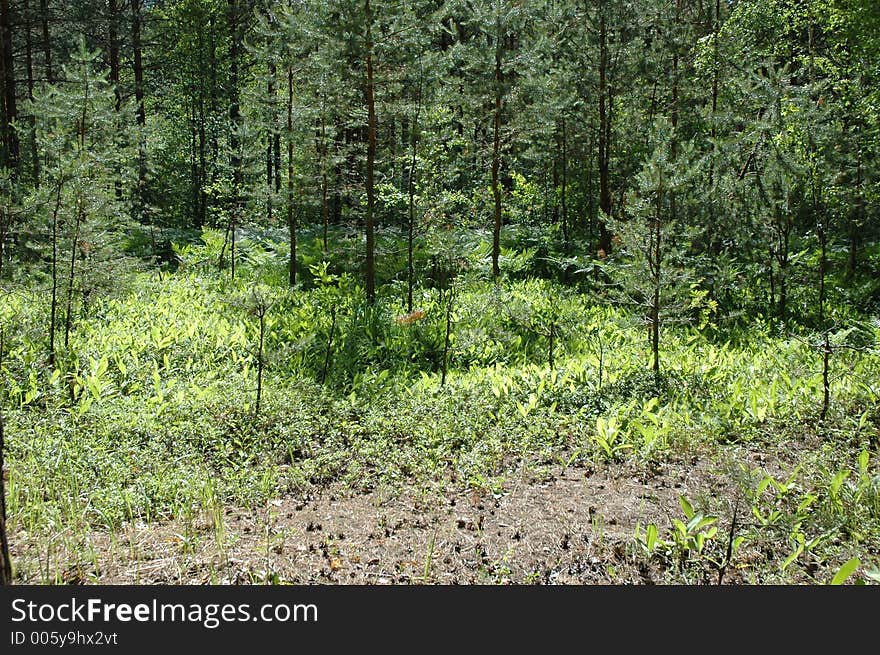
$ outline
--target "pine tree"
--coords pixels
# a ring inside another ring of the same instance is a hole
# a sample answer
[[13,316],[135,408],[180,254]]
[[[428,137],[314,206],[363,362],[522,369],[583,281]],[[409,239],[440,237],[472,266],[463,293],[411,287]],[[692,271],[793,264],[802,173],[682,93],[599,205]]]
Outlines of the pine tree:
[[655,122],[651,139],[652,153],[643,163],[637,178],[637,185],[626,207],[626,219],[611,223],[621,245],[616,257],[622,264],[619,282],[623,291],[621,299],[627,305],[635,307],[647,328],[651,355],[651,370],[659,376],[661,369],[660,361],[661,327],[667,323],[686,323],[704,317],[711,305],[704,304],[705,294],[699,288],[699,281],[690,269],[686,251],[676,244],[685,240],[685,224],[677,210],[688,194],[693,194],[693,182],[701,174],[700,162],[695,160],[694,149],[692,142],[678,143],[674,157],[672,143],[678,139],[670,120],[660,116]]
[[48,248],[53,290],[50,325],[50,361],[54,360],[56,316],[63,314],[63,345],[68,348],[76,314],[85,314],[97,295],[119,287],[120,273],[131,264],[123,248],[131,226],[127,204],[134,186],[132,177],[122,179],[123,194],[116,193],[120,172],[132,171],[133,153],[128,127],[133,124],[129,107],[121,103],[118,111],[115,89],[105,75],[98,72],[99,53],[88,51],[82,39],[79,50],[64,71],[64,83],[47,86],[38,93],[32,111],[38,118],[36,131],[41,157],[45,163],[46,183],[37,190],[31,200],[41,242],[38,246]]

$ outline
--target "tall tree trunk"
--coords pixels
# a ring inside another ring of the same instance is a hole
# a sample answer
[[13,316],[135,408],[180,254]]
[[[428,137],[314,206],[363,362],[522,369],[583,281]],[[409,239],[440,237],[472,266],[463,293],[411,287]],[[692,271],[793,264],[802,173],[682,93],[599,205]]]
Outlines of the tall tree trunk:
[[50,30],[49,26],[50,22],[48,4],[48,0],[40,0],[40,17],[42,36],[42,44],[44,55],[44,62],[46,81],[50,84],[54,84],[54,75],[52,65],[52,54]]
[[141,33],[142,31],[142,8],[143,0],[131,0],[132,24],[132,43],[135,101],[136,99],[136,121],[139,126],[145,125],[144,88],[142,41]]
[[7,233],[10,227],[11,219],[10,213],[0,208],[0,278],[2,278],[5,255],[5,245]]
[[195,185],[195,209],[193,217],[193,224],[196,229],[200,229],[206,224],[207,194],[205,187],[207,176],[207,156],[206,149],[207,145],[205,105],[203,95],[199,93],[196,118],[197,122],[197,136],[198,164],[197,171],[194,177]]
[[[207,176],[207,156],[208,136],[206,130],[207,118],[206,114],[205,89],[203,83],[198,89],[195,104],[195,114],[197,138],[197,151],[198,165],[192,176],[193,194],[193,211],[192,222],[194,227],[199,230],[205,225],[207,218],[207,204],[208,200],[206,188]],[[203,32],[199,28],[197,39],[199,69],[204,69],[204,43]]]
[[[142,29],[142,8],[143,0],[131,0],[131,23],[134,87],[136,106],[136,123],[139,128],[138,143],[138,175],[135,199],[138,218],[142,221],[147,220],[147,201],[146,197],[147,175],[147,153],[146,136],[144,132],[145,122],[145,102],[142,43],[141,33]],[[153,222],[150,218],[151,234]],[[203,142],[203,130],[200,135]]]
[[817,234],[820,245],[819,278],[818,311],[820,325],[823,325],[825,317],[826,279],[828,265],[827,254],[827,233],[823,220],[817,227]]
[[[680,57],[678,49],[678,38],[681,27],[681,0],[676,0],[676,4],[674,20],[674,29],[672,45],[673,50],[672,73],[671,106],[670,118],[672,127],[671,140],[671,158],[673,165],[677,161],[679,146],[678,128],[680,115],[680,104],[679,100],[680,86]],[[677,219],[677,196],[674,190],[669,189],[669,215],[668,219],[670,223],[675,223]],[[673,243],[671,247],[675,248],[677,244]],[[658,249],[659,247],[659,231],[658,233]]]
[[242,207],[242,187],[243,177],[240,135],[240,125],[241,121],[239,93],[239,61],[241,42],[240,24],[241,14],[238,0],[228,0],[228,19],[230,35],[229,108],[231,164],[233,177],[232,184],[232,205],[228,228],[230,239],[230,278],[235,279],[236,255],[235,249],[236,243],[236,231]]
[[[3,406],[4,396],[0,392],[0,586],[7,586],[12,584],[13,578],[13,572],[9,549],[6,519],[7,521],[4,470],[5,440]],[[2,366],[5,346],[3,328],[0,326],[0,366]]]
[[783,323],[786,319],[787,308],[788,288],[787,280],[788,274],[790,233],[791,227],[787,219],[783,219],[782,210],[777,202],[775,206],[775,215],[779,232],[778,237],[778,246],[775,251],[778,268],[777,276],[778,296],[777,310],[779,318]]
[[[338,117],[336,117],[335,124],[334,148],[335,160],[333,166],[333,191],[331,216],[334,223],[338,224],[342,221],[343,207],[343,187],[346,183],[341,157],[345,150],[345,136],[343,132],[344,128],[340,125]],[[325,241],[324,249],[326,253],[326,241]]]
[[[108,47],[109,69],[109,80],[112,85],[115,99],[114,108],[117,113],[121,110],[122,102],[122,91],[120,83],[120,55],[119,32],[119,21],[120,7],[117,0],[107,0],[108,22]],[[115,172],[114,188],[116,199],[122,199],[123,191],[121,179],[121,171],[118,165],[114,166]]]
[[113,87],[115,98],[115,110],[119,111],[121,107],[122,95],[120,85],[120,50],[118,28],[119,28],[118,21],[120,9],[118,6],[118,0],[107,0],[108,20],[108,47],[109,69],[109,81]]
[[423,84],[420,76],[417,94],[416,106],[411,131],[411,154],[408,178],[408,204],[407,265],[407,312],[413,312],[414,262],[415,205],[414,201],[415,193],[415,181],[417,161],[417,155],[419,120],[422,101],[422,92]]
[[[208,115],[213,119],[218,115],[222,100],[221,96],[222,92],[219,80],[217,46],[215,30],[215,19],[213,14],[209,14],[208,19],[209,50],[208,55],[210,87],[208,97]],[[216,183],[220,153],[219,133],[216,121],[212,119],[210,133],[210,155],[209,160],[212,164],[210,183]],[[207,197],[205,218],[207,218],[207,207],[211,200],[211,196]]]
[[[29,0],[24,0],[23,7],[23,13],[26,18],[25,31],[25,52],[27,75],[27,83],[28,99],[32,104],[35,100],[34,91],[34,76],[33,52],[34,46],[32,36],[32,25],[33,19],[29,7]],[[29,116],[30,134],[31,176],[35,189],[40,187],[40,164],[37,141],[36,126],[36,116]]]
[[202,186],[202,181],[199,174],[198,155],[198,128],[197,124],[198,116],[198,112],[196,107],[197,101],[194,97],[189,99],[187,116],[190,129],[190,189],[192,208],[193,224],[197,224],[200,211],[200,190]]
[[494,209],[492,257],[492,277],[498,279],[500,272],[499,262],[500,252],[500,234],[502,219],[502,203],[499,176],[501,153],[501,119],[503,92],[502,81],[502,66],[503,44],[501,30],[501,23],[500,8],[496,8],[495,60],[494,67],[494,100],[493,123],[493,146],[492,150],[491,179]]
[[0,0],[0,64],[2,64],[3,90],[2,132],[3,140],[3,157],[0,161],[0,165],[9,168],[13,176],[17,174],[19,162],[19,142],[17,133],[13,126],[17,118],[16,95],[16,86],[12,40],[12,16],[8,0]]
[[376,151],[376,136],[377,122],[375,110],[372,30],[372,14],[370,0],[365,0],[366,40],[366,100],[368,117],[367,132],[367,151],[366,184],[367,202],[366,219],[366,294],[368,303],[372,305],[375,300],[375,255],[374,210],[375,197],[374,180],[374,171]]
[[326,117],[324,111],[324,98],[322,94],[321,103],[320,130],[320,155],[321,177],[321,205],[322,227],[322,242],[323,252],[326,254],[328,247],[329,213],[328,194],[328,146],[326,134]]
[[715,0],[715,6],[711,30],[713,41],[713,65],[711,99],[710,130],[710,144],[708,176],[708,205],[709,223],[712,236],[709,240],[709,247],[711,252],[716,255],[720,253],[722,240],[717,237],[715,226],[716,216],[715,161],[716,156],[717,116],[720,76],[719,56],[720,22],[720,0]]
[[[268,97],[266,140],[266,201],[267,221],[271,225],[273,221],[273,194],[277,191],[275,182],[280,182],[280,161],[276,161],[276,149],[278,146],[279,132],[277,123],[278,119],[276,107],[276,81],[277,67],[272,54],[272,38],[271,33],[266,36],[266,44],[270,54],[267,64],[267,99]],[[280,153],[277,159],[280,160]]]
[[56,347],[55,343],[57,319],[58,298],[58,216],[60,209],[64,178],[62,174],[58,180],[55,203],[52,215],[51,236],[52,251],[51,262],[51,272],[52,282],[50,308],[49,343],[49,367],[54,369],[56,358]]
[[257,362],[257,385],[254,416],[259,416],[262,396],[263,384],[263,376],[265,364],[264,357],[265,327],[265,319],[268,308],[265,299],[261,298],[256,309],[259,322],[259,336]]
[[594,166],[595,158],[595,150],[596,136],[594,131],[591,131],[587,148],[587,165],[584,171],[584,186],[586,190],[587,200],[587,227],[588,235],[591,240],[595,237],[594,232],[596,217],[595,186],[595,170]]
[[289,269],[289,284],[292,288],[296,284],[297,270],[297,239],[296,220],[294,210],[294,170],[293,155],[294,151],[293,142],[293,69],[288,66],[287,128],[287,220],[289,235],[290,254]]
[[661,240],[662,232],[661,228],[663,197],[663,193],[660,189],[657,194],[657,200],[656,215],[651,227],[652,232],[651,243],[651,250],[649,257],[651,262],[652,288],[651,323],[652,369],[655,375],[659,375],[660,369],[659,349],[660,315],[661,301],[660,297],[661,285]]
[[446,300],[445,315],[445,329],[444,344],[441,365],[441,387],[445,386],[447,376],[449,355],[452,334],[453,322],[453,304],[455,300],[455,288],[454,283],[449,290]]
[[27,79],[27,87],[28,99],[33,103],[34,97],[34,77],[33,50],[32,25],[33,21],[32,14],[30,10],[30,0],[22,0],[21,8],[23,19],[22,31],[24,32],[25,40],[25,60]]
[[281,135],[277,123],[275,125],[273,138],[274,160],[275,181],[274,188],[274,193],[280,193],[282,181],[281,164]]
[[[713,71],[711,101],[710,152],[709,171],[709,180],[710,192],[714,186],[715,163],[714,156],[716,149],[715,143],[717,131],[716,119],[719,90],[719,80],[720,76],[719,59],[720,4],[720,0],[715,0],[715,9],[714,20],[712,29],[713,35]],[[710,202],[710,215],[714,220],[714,203]]]
[[610,217],[612,213],[610,182],[610,139],[611,129],[607,106],[608,98],[608,85],[607,78],[609,63],[609,56],[607,38],[607,29],[604,11],[600,10],[599,27],[599,44],[600,52],[598,73],[599,77],[598,99],[599,103],[598,160],[600,189],[599,198],[599,207],[602,214],[598,220],[599,236],[598,248],[606,254],[610,252],[612,244],[611,236],[604,217]]
[[[76,210],[70,249],[70,259],[67,286],[64,338],[64,347],[66,351],[69,347],[69,341],[72,325],[73,298],[76,276],[76,257],[80,239],[80,229],[86,218],[86,210],[84,197],[85,191],[80,180],[76,189]],[[90,79],[86,76],[85,81],[82,109],[77,128],[78,135],[77,146],[78,155],[84,152],[87,134],[87,115],[91,90]]]
[[[73,298],[75,285],[76,273],[76,257],[79,240],[80,228],[85,217],[85,209],[83,205],[83,200],[80,194],[77,200],[74,228],[71,241],[69,267],[67,283],[67,293],[65,309],[64,340],[64,347],[66,351],[69,347],[69,342],[72,325]],[[77,193],[82,194],[81,188]]]
[[568,220],[567,197],[568,156],[567,147],[567,132],[565,119],[563,116],[561,127],[561,204],[563,239],[564,250],[568,252],[570,245],[569,225]]

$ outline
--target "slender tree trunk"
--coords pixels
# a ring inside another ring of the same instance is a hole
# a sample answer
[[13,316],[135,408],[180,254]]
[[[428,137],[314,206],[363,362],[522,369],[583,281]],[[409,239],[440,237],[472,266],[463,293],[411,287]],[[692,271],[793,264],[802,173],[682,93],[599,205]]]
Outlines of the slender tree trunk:
[[0,63],[2,63],[3,91],[2,131],[3,137],[3,158],[0,162],[0,166],[5,165],[12,173],[13,177],[17,175],[19,163],[19,142],[17,133],[13,126],[17,119],[15,70],[14,53],[12,45],[12,20],[11,11],[8,0],[0,0]]
[[826,285],[827,263],[827,233],[824,224],[820,224],[817,228],[817,233],[820,244],[819,277],[818,312],[820,325],[824,324],[825,314]]
[[655,375],[659,375],[660,367],[659,351],[660,315],[661,302],[660,298],[661,284],[661,237],[662,233],[661,228],[663,197],[663,192],[658,190],[657,197],[656,217],[652,223],[652,252],[650,253],[652,281],[651,329],[652,369]]
[[596,217],[594,161],[595,163],[595,145],[596,139],[594,134],[591,130],[587,151],[587,165],[584,172],[584,186],[586,190],[587,200],[587,230],[591,242],[595,236],[594,232]]
[[228,19],[230,34],[230,66],[229,89],[230,142],[231,158],[231,166],[233,174],[232,187],[232,205],[229,222],[230,248],[230,278],[235,279],[236,257],[236,231],[242,207],[242,187],[243,177],[240,135],[241,117],[239,99],[239,54],[241,43],[240,23],[241,15],[239,4],[239,0],[228,0]]
[[778,294],[778,313],[779,317],[783,322],[786,320],[787,308],[787,262],[780,261],[777,278]]
[[376,152],[376,135],[377,123],[375,107],[373,70],[372,15],[370,0],[365,0],[364,6],[366,25],[366,100],[368,116],[367,135],[367,155],[366,178],[367,207],[366,212],[366,294],[368,303],[373,304],[375,300],[375,250],[374,217],[375,192],[374,185],[374,171]]
[[568,218],[567,195],[568,162],[567,141],[567,132],[565,119],[563,117],[561,127],[561,204],[563,239],[564,251],[568,252],[570,245],[570,239]]
[[195,185],[195,210],[193,218],[193,224],[196,229],[201,229],[205,224],[207,217],[206,213],[207,197],[205,186],[207,179],[207,155],[206,151],[207,143],[207,138],[205,125],[206,121],[204,99],[200,94],[198,99],[196,120],[197,124],[197,146],[198,164],[196,173],[194,177]]
[[415,194],[415,181],[417,161],[418,132],[422,98],[422,81],[420,77],[418,88],[416,106],[412,127],[411,138],[411,154],[408,179],[408,209],[407,260],[407,312],[413,312],[414,263],[415,204],[414,200]]
[[[672,127],[671,142],[671,155],[672,163],[675,164],[677,160],[679,145],[678,127],[680,111],[679,102],[679,84],[680,80],[678,43],[675,38],[680,28],[680,22],[681,0],[676,0],[676,7],[674,20],[675,30],[673,37],[673,54],[671,104],[671,114],[670,118]],[[674,189],[669,189],[669,222],[674,224],[677,219],[677,198]],[[658,226],[657,235],[658,261],[658,272],[660,264],[659,259],[660,237],[660,231]],[[677,247],[674,242],[671,247]]]
[[7,233],[10,227],[11,217],[7,211],[0,210],[0,279],[2,279],[5,256],[5,245]]
[[141,126],[145,125],[144,86],[143,63],[142,40],[141,34],[142,30],[142,8],[143,0],[131,0],[132,24],[132,46],[135,100],[136,100],[136,119],[137,125]]
[[[35,99],[34,94],[34,77],[33,52],[34,46],[32,36],[32,15],[29,8],[29,0],[24,0],[23,13],[26,17],[25,32],[25,52],[27,75],[28,100],[33,103]],[[36,116],[32,115],[29,117],[30,131],[30,147],[32,180],[35,188],[40,188],[40,164],[37,141],[36,126]]]
[[[200,230],[205,224],[207,219],[207,194],[205,187],[207,180],[207,141],[205,96],[204,87],[200,85],[195,101],[195,109],[194,116],[197,123],[196,130],[198,143],[197,148],[198,165],[192,176],[193,194],[193,214],[192,219],[193,227]],[[200,69],[204,67],[203,55],[204,49],[203,31],[199,28],[197,38],[199,65]]]
[[775,207],[775,212],[779,234],[779,243],[775,253],[776,255],[778,267],[777,277],[778,295],[778,302],[777,309],[780,320],[784,322],[786,319],[787,307],[787,297],[788,293],[787,284],[789,257],[789,246],[790,232],[791,228],[789,222],[783,222],[782,210],[777,203]]
[[58,216],[61,204],[61,198],[64,181],[63,174],[58,181],[55,204],[52,215],[51,236],[52,249],[51,270],[52,284],[50,310],[49,341],[49,366],[54,369],[56,357],[56,349],[55,342],[57,318],[58,294]]
[[[136,108],[136,124],[140,128],[138,138],[138,176],[135,196],[136,210],[141,221],[146,220],[147,210],[146,190],[147,180],[147,153],[146,136],[144,132],[145,122],[145,103],[142,44],[141,30],[142,20],[141,12],[143,0],[131,0],[131,12],[132,22],[131,26],[134,85]],[[200,142],[204,141],[203,124],[200,134]],[[203,162],[204,153],[202,149],[201,157]],[[153,223],[150,219],[151,233]],[[200,167],[203,173],[204,164]]]
[[[10,556],[6,521],[7,521],[4,469],[5,444],[3,408],[4,396],[0,392],[0,586],[7,586],[12,584],[13,580],[12,562]],[[3,362],[5,345],[4,340],[4,330],[0,326],[0,369]]]
[[322,228],[322,242],[323,252],[326,254],[328,247],[329,213],[328,194],[328,146],[326,134],[326,122],[324,98],[322,93],[321,102],[320,129],[320,144],[321,186],[321,206]]
[[259,333],[257,379],[257,386],[255,406],[255,416],[259,416],[262,393],[263,382],[264,360],[263,354],[265,335],[265,318],[268,308],[264,303],[257,307],[259,323]]
[[200,176],[198,146],[198,111],[196,105],[198,101],[194,98],[189,99],[187,116],[190,129],[190,152],[189,156],[190,168],[190,188],[192,207],[193,224],[197,225],[200,212],[200,202],[202,183],[203,182]]
[[282,184],[281,161],[281,135],[276,122],[273,137],[274,163],[275,178],[274,189],[274,193],[280,193]]
[[288,71],[287,125],[287,220],[289,235],[290,256],[289,267],[289,284],[292,288],[296,284],[297,272],[297,229],[294,208],[294,163],[293,156],[294,152],[293,135],[293,70],[289,66]]
[[33,50],[34,46],[32,36],[32,27],[33,21],[32,14],[30,10],[30,0],[22,0],[21,8],[22,8],[23,21],[22,30],[25,36],[25,59],[27,79],[28,100],[33,101],[34,97],[34,77]]
[[455,296],[454,292],[454,288],[450,288],[449,292],[446,299],[445,326],[445,331],[444,346],[442,358],[441,379],[441,387],[445,386],[448,368],[448,358],[451,342],[451,338],[453,322],[452,318],[453,304]]
[[42,44],[44,56],[44,63],[46,79],[49,84],[55,83],[52,65],[52,55],[50,29],[49,26],[50,20],[49,15],[48,0],[40,0],[40,17],[42,36]]
[[75,218],[73,236],[70,251],[69,270],[67,284],[67,293],[65,315],[64,340],[64,347],[66,351],[69,347],[69,339],[72,328],[72,321],[73,299],[75,285],[76,269],[76,256],[79,240],[80,228],[85,215],[85,210],[81,195],[77,200],[77,208]]
[[[69,339],[72,328],[72,320],[73,298],[76,274],[76,258],[79,241],[80,229],[86,217],[86,209],[84,203],[84,190],[79,181],[80,186],[77,190],[76,209],[73,233],[70,246],[70,260],[68,277],[65,319],[64,346],[66,351],[69,347]],[[90,80],[86,78],[85,83],[82,110],[77,128],[78,134],[77,148],[79,156],[85,149],[87,130],[87,115],[90,96]]]
[[502,67],[502,59],[503,49],[500,12],[496,17],[494,80],[493,142],[491,172],[491,178],[494,209],[492,258],[492,272],[493,278],[498,279],[500,272],[499,260],[500,254],[500,234],[502,219],[502,204],[499,177],[501,154],[501,119],[503,92]]
[[820,416],[820,421],[824,422],[828,413],[830,402],[830,387],[829,378],[830,358],[832,350],[830,343],[829,331],[825,329],[823,341],[823,395],[823,404]]
[[[715,11],[713,27],[713,70],[711,104],[710,149],[709,172],[709,180],[710,192],[714,187],[715,164],[714,157],[716,149],[715,145],[717,130],[716,121],[719,87],[720,70],[719,65],[719,42],[720,20],[720,0],[715,0]],[[714,203],[710,202],[710,209],[712,221],[714,226]]]
[[276,148],[278,144],[278,132],[276,102],[276,90],[275,80],[277,72],[276,64],[271,53],[272,45],[271,35],[267,35],[266,44],[270,52],[267,68],[267,82],[268,110],[266,137],[266,201],[267,221],[271,225],[273,221],[273,194],[277,191],[275,182],[280,180],[280,173],[278,169],[280,161],[276,162]]
[[[335,159],[333,166],[333,183],[332,208],[331,214],[332,220],[335,224],[339,224],[342,220],[343,208],[343,187],[346,183],[344,172],[342,167],[341,156],[345,148],[345,140],[342,127],[337,119],[335,123],[334,149]],[[327,249],[327,244],[325,239],[324,247],[325,253]]]
[[[215,20],[213,14],[208,15],[208,58],[210,86],[208,97],[208,116],[213,118],[218,115],[221,104],[221,97],[222,91],[219,80],[216,33],[215,35]],[[212,121],[210,128],[210,156],[208,160],[212,164],[210,182],[213,183],[217,181],[218,165],[220,155],[219,132],[216,121]],[[207,208],[212,198],[207,197],[206,210],[205,218],[207,218]]]
[[107,0],[108,20],[108,47],[109,69],[109,80],[113,87],[115,98],[115,108],[118,112],[121,108],[122,95],[120,85],[120,52],[118,28],[118,19],[120,9],[117,4],[118,0]]
[[607,254],[611,251],[612,243],[611,236],[604,217],[612,215],[610,180],[610,139],[611,129],[609,113],[606,105],[609,96],[607,78],[609,63],[609,58],[606,19],[603,11],[600,10],[599,27],[599,46],[600,50],[598,74],[599,78],[598,99],[599,103],[598,160],[600,189],[599,200],[599,207],[602,214],[598,220],[599,234],[599,250]]
[[[119,32],[119,21],[120,7],[117,0],[107,0],[108,24],[108,47],[109,69],[109,80],[112,85],[115,99],[114,108],[117,113],[121,110],[122,102],[122,91],[120,83],[120,55]],[[117,199],[122,199],[123,191],[121,179],[121,171],[118,165],[115,165],[114,193]]]

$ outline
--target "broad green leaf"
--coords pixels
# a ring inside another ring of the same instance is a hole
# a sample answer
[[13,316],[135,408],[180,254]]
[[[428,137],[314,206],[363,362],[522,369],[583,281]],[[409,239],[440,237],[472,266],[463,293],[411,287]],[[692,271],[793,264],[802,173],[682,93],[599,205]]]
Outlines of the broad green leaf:
[[842,566],[832,579],[829,584],[835,586],[844,584],[842,583],[853,574],[860,564],[860,560],[858,557],[854,557],[842,565]]
[[785,571],[800,555],[803,551],[804,547],[802,543],[799,543],[797,547],[784,561],[781,566],[782,571]]
[[765,476],[757,486],[756,491],[756,496],[760,496],[771,484],[775,484],[775,480],[769,476]]
[[685,515],[689,520],[694,518],[695,513],[692,505],[688,499],[684,495],[680,495],[679,500],[680,505]]
[[646,543],[647,549],[649,553],[653,552],[655,547],[658,535],[658,530],[656,525],[652,523],[649,523],[646,529]]
[[845,470],[841,470],[836,474],[832,480],[830,487],[830,492],[833,498],[837,498],[839,494],[840,489],[843,483],[848,476],[850,471]]

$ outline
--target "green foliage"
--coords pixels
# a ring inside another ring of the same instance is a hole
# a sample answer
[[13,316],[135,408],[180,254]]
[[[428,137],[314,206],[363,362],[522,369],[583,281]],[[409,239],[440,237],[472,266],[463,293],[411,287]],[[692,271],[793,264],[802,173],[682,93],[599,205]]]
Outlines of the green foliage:
[[[656,524],[650,523],[643,529],[637,525],[635,537],[643,550],[649,557],[660,557],[676,562],[680,569],[690,559],[708,562],[719,566],[708,554],[707,546],[718,537],[717,517],[697,512],[690,501],[683,495],[678,498],[685,519],[672,518],[672,527],[667,531],[668,537],[662,537]],[[740,546],[741,538],[735,545],[734,550]]]
[[[680,499],[681,514],[638,531],[639,553],[680,580],[706,579],[709,572],[783,581],[848,581],[861,567],[875,580],[880,496],[878,477],[880,254],[878,247],[880,92],[871,64],[880,52],[880,16],[870,3],[772,0],[680,5],[675,13],[619,0],[598,3],[372,3],[372,14],[353,1],[242,4],[217,0],[178,0],[132,5],[144,33],[137,47],[127,29],[100,35],[113,18],[72,2],[51,11],[69,35],[44,45],[55,59],[55,75],[22,29],[12,34],[13,78],[32,81],[13,126],[3,112],[0,184],[0,317],[6,338],[1,383],[8,416],[11,523],[42,535],[68,523],[117,529],[126,521],[192,516],[201,507],[222,537],[221,507],[332,482],[366,490],[380,485],[453,484],[500,494],[517,465],[646,469],[707,452],[749,462],[740,483],[745,520],[723,535],[725,510],[709,499]],[[376,300],[363,298],[366,135],[364,87],[368,51],[376,80]],[[494,189],[501,203],[500,277],[492,278]],[[217,274],[235,237],[236,280]],[[143,50],[143,85],[131,80],[136,48]],[[783,458],[793,442],[806,451],[798,468]],[[121,52],[124,71],[112,84],[106,66]],[[297,285],[287,286],[295,226]],[[76,31],[95,18],[97,26],[73,48]],[[33,4],[22,6],[24,25],[38,24]],[[258,374],[265,394],[259,413],[253,403]],[[266,334],[255,353],[256,311]],[[764,468],[765,452],[780,454],[776,469]],[[91,51],[96,42],[121,47],[118,53]],[[416,286],[407,306],[410,254]],[[49,335],[63,332],[65,345],[48,348]],[[12,134],[22,143],[15,169]],[[815,421],[827,390],[831,406]],[[827,336],[830,371],[821,370]],[[155,256],[164,266],[141,270]]]

